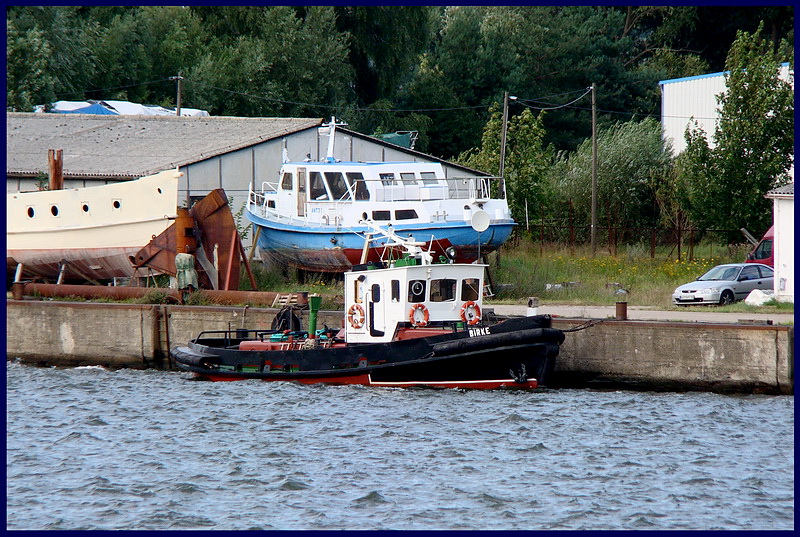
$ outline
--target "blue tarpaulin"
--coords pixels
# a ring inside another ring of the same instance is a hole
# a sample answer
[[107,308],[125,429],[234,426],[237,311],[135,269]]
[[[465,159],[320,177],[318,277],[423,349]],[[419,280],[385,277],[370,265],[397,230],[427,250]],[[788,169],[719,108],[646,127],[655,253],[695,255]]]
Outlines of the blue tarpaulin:
[[74,114],[83,114],[106,115],[119,115],[117,112],[113,111],[98,103],[95,103],[82,108],[71,110],[52,110],[57,113]]

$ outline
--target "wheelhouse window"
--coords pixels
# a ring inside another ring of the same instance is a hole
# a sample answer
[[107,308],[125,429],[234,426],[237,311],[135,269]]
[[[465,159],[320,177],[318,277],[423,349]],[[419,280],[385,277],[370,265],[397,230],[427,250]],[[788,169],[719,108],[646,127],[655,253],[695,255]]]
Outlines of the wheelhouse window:
[[394,302],[399,302],[400,298],[400,280],[391,280],[391,300]]
[[293,190],[293,177],[292,173],[286,172],[283,175],[281,183],[281,189],[286,190]]
[[425,301],[426,281],[424,280],[410,280],[408,286],[408,302],[413,303],[417,303]]
[[412,209],[404,209],[400,210],[395,210],[395,220],[407,220],[414,219],[418,218],[416,211]]
[[372,211],[372,220],[377,221],[391,221],[391,211],[385,210],[379,210],[377,211]]
[[422,179],[424,185],[437,185],[438,183],[435,172],[421,172],[420,175]]
[[328,183],[333,199],[336,200],[350,199],[350,193],[345,182],[343,174],[340,172],[325,172],[325,177]]
[[396,182],[394,173],[381,173],[380,175],[380,179],[383,185],[387,186],[396,185],[397,183]]
[[430,288],[431,302],[440,302],[455,301],[457,280],[453,279],[436,279],[431,281]]
[[354,192],[355,200],[370,200],[370,195],[367,186],[362,174],[358,172],[347,172],[346,175],[349,182]]
[[318,201],[327,199],[327,193],[322,175],[320,172],[312,171],[309,176],[310,180],[310,199],[313,200]]
[[412,184],[416,184],[416,178],[414,173],[412,172],[401,172],[400,174],[401,180],[403,183],[407,185]]
[[478,300],[480,291],[480,279],[474,278],[470,278],[462,280],[461,293],[461,301],[473,301]]

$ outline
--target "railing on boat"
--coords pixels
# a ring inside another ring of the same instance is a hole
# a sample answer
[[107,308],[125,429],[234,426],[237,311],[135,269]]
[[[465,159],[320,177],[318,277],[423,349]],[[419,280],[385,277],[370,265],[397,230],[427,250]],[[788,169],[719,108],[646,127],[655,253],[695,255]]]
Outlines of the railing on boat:
[[[486,202],[490,200],[492,183],[501,179],[497,177],[454,177],[444,179],[447,185],[425,185],[400,183],[396,185],[384,185],[380,188],[374,190],[376,199],[370,200],[377,202],[415,201],[421,202],[425,201],[449,199],[454,200],[472,200],[480,202]],[[272,194],[277,192],[278,183],[266,181],[261,184],[261,192],[250,189],[248,206],[257,207],[263,216],[269,215],[273,217],[291,222],[292,218],[280,216],[274,209],[267,206],[268,202],[267,194]],[[335,204],[335,212],[339,211],[345,203],[354,202],[350,196],[337,200],[313,200],[313,202],[322,206],[329,204]],[[380,179],[365,179],[365,181],[381,182]],[[341,225],[341,222],[335,223],[332,225]]]

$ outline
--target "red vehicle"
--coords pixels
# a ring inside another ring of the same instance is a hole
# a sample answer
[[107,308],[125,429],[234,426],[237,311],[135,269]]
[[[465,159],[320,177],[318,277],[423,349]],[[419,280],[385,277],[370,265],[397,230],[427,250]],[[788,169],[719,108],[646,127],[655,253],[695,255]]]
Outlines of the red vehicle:
[[774,226],[769,228],[769,229],[751,252],[747,256],[746,263],[759,263],[774,267],[774,252],[773,248],[774,234]]

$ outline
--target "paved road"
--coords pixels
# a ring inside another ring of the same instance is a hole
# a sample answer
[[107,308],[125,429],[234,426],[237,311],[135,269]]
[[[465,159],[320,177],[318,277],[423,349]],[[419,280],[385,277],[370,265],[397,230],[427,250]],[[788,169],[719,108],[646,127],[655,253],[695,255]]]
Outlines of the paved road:
[[[768,314],[752,313],[724,313],[714,311],[710,307],[708,311],[663,311],[646,307],[634,306],[627,306],[627,317],[631,320],[654,320],[671,321],[735,323],[741,320],[756,321],[772,320],[774,324],[794,324],[794,313],[772,313]],[[615,318],[616,306],[587,306],[555,305],[543,304],[538,309],[538,313],[571,318],[602,319]],[[527,315],[527,305],[512,305],[486,304],[485,308],[494,309],[495,313],[501,315]]]

